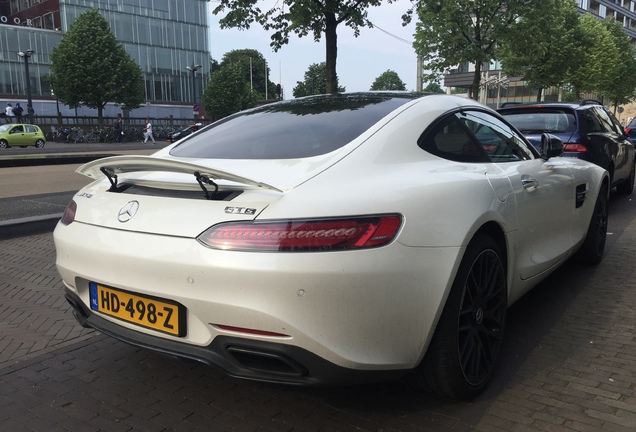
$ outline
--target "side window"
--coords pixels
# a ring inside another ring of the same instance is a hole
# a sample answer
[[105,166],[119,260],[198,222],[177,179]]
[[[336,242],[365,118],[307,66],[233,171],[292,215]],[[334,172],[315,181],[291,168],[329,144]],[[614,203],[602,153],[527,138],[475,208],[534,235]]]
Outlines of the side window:
[[30,133],[33,133],[37,132],[36,127],[31,125],[26,125],[26,131]]
[[502,121],[488,113],[480,111],[467,111],[458,114],[460,122],[471,131],[477,141],[493,162],[508,162],[535,159],[535,154],[532,150],[526,143],[512,128]]
[[611,120],[603,108],[597,107],[593,108],[594,112],[598,117],[602,128],[604,133],[617,133]]
[[10,134],[23,133],[23,129],[22,125],[18,125],[20,126],[15,126],[15,127],[11,129]]
[[603,108],[605,113],[610,119],[612,123],[613,127],[617,134],[622,135],[624,134],[624,130],[622,126],[616,117],[609,111],[605,108]]
[[601,132],[605,132],[605,131],[598,116],[591,109],[588,109],[580,111],[580,116],[585,124],[585,128],[587,133]]
[[418,142],[419,146],[428,152],[442,158],[459,162],[489,162],[490,160],[485,152],[461,123],[456,115],[450,115],[432,128],[433,129],[425,133]]

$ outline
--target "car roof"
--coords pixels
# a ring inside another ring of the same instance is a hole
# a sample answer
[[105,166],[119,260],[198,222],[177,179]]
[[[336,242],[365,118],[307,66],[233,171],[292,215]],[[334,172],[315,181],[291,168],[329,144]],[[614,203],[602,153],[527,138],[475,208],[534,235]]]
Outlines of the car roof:
[[522,103],[508,102],[503,104],[496,110],[500,112],[505,111],[516,110],[517,108],[522,109],[547,108],[568,108],[576,110],[579,109],[584,109],[590,106],[603,106],[602,102],[592,99],[584,99],[579,102],[556,102]]

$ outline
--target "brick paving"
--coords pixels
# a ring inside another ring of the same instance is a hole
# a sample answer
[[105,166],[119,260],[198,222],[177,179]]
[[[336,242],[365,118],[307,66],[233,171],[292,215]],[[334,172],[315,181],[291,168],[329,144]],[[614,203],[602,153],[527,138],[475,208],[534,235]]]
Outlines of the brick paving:
[[636,431],[636,282],[631,261],[636,243],[636,223],[630,215],[624,231],[615,234],[602,264],[585,270],[570,264],[511,308],[507,338],[499,373],[485,394],[470,402],[448,402],[417,391],[407,380],[351,387],[307,388],[263,384],[229,378],[211,368],[140,349],[78,326],[63,298],[62,285],[54,265],[55,255],[51,232],[0,241],[0,431],[34,431],[352,431],[486,431]]

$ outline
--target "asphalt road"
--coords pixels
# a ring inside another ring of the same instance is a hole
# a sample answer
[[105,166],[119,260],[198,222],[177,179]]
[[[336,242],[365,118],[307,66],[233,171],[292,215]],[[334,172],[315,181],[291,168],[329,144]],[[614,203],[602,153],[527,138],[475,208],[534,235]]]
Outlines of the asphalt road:
[[[50,232],[35,232],[0,241],[0,430],[69,431],[178,431],[430,431],[636,431],[636,287],[632,261],[636,251],[636,198],[612,194],[606,255],[600,266],[582,267],[571,261],[510,308],[504,347],[494,381],[482,395],[470,402],[449,402],[416,390],[408,380],[348,387],[308,388],[271,385],[228,378],[208,367],[184,362],[142,350],[78,326],[61,297],[62,286],[54,266],[55,253]],[[14,199],[41,201],[75,191],[77,185],[60,181],[57,186],[65,191],[14,197],[0,197],[0,209]],[[27,190],[34,191],[49,187],[37,171],[24,176]],[[0,168],[0,183],[28,173]],[[70,164],[67,175],[74,181]]]

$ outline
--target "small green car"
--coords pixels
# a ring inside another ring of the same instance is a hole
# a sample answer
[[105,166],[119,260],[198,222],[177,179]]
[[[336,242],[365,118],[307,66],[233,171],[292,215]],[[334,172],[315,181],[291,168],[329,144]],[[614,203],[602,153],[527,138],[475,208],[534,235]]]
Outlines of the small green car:
[[0,149],[18,146],[22,147],[33,146],[40,148],[44,147],[45,143],[45,138],[43,132],[38,126],[29,124],[16,124],[9,123],[0,125]]

